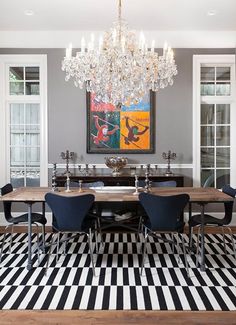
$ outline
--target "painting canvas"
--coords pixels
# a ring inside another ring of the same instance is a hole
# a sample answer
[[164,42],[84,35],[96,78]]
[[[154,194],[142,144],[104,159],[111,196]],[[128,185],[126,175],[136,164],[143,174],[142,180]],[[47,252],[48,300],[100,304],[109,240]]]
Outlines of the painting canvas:
[[113,104],[97,101],[95,94],[91,93],[87,93],[87,153],[154,153],[154,93],[150,92],[143,97],[142,101],[132,104],[128,101],[124,105],[114,106]]

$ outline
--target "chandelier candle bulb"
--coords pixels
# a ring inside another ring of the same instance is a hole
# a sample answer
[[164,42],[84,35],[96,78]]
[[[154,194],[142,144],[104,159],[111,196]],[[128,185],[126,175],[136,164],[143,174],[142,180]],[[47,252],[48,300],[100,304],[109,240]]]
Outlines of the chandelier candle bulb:
[[143,32],[140,32],[139,41],[139,49],[142,50],[143,39],[144,37]]
[[103,46],[103,38],[104,37],[100,36],[99,41],[99,51],[98,49],[99,55],[101,53]]
[[66,50],[66,57],[67,59],[71,59],[72,55],[72,44],[70,43],[68,48]]
[[84,37],[82,37],[81,42],[81,53],[85,53],[85,47],[86,45]]
[[93,51],[94,49],[94,44],[95,38],[93,32],[91,35],[91,40],[89,44],[90,44],[90,50]]
[[145,37],[143,33],[141,35],[141,51],[144,51],[145,43]]
[[163,51],[163,57],[165,57],[167,52],[168,45],[166,41],[164,44]]
[[155,45],[155,40],[152,40],[151,48],[151,52],[154,53]]
[[112,34],[113,38],[113,45],[115,46],[116,45],[116,41],[117,33],[115,29],[113,31],[113,36]]
[[125,53],[125,44],[126,42],[125,37],[122,37],[121,42],[122,52]]

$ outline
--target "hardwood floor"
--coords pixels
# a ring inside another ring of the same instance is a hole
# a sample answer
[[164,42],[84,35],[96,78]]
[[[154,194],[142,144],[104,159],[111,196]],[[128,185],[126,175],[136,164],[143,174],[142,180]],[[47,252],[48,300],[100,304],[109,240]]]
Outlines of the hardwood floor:
[[236,312],[199,312],[175,311],[171,312],[159,311],[0,311],[0,325],[13,325],[19,324],[30,325],[35,324],[46,325],[50,324],[57,325],[61,324],[70,325],[80,324],[83,325],[124,325],[128,324],[145,325],[174,325],[172,324],[181,325],[221,325],[223,324],[232,325],[236,324]]
[[[15,226],[14,228],[14,232],[18,233],[25,232],[26,234],[27,230],[27,227],[25,226]],[[219,233],[219,228],[213,227],[205,227],[205,232],[210,234],[211,233]],[[3,233],[4,233],[5,228],[4,226],[0,226],[0,234]],[[46,232],[51,232],[52,229],[51,226],[46,226]],[[233,233],[236,233],[236,226],[232,226],[231,228]],[[185,233],[188,233],[188,228],[189,227],[185,226]],[[196,232],[196,229],[194,229],[194,232]]]

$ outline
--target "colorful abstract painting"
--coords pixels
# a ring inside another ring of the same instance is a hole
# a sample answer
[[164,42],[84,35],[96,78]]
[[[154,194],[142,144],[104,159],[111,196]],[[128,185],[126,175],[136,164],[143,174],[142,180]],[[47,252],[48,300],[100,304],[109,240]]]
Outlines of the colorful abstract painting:
[[154,153],[154,93],[149,93],[144,96],[142,101],[132,104],[128,102],[124,105],[119,106],[115,106],[109,103],[104,103],[97,100],[95,94],[87,93],[87,115],[88,119],[87,126],[87,153]]

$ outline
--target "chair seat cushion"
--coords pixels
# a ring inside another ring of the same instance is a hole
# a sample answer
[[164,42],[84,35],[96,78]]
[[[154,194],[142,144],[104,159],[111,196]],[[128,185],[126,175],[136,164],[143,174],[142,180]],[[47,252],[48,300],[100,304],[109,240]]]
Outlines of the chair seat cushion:
[[[68,228],[60,229],[60,232],[76,232],[80,233],[81,232],[88,233],[90,228],[93,229],[95,228],[95,221],[94,217],[90,215],[91,216],[86,217],[83,222],[81,227],[80,229],[79,225],[77,230],[74,226],[73,229]],[[54,231],[59,231],[56,221],[55,219],[52,224]]]
[[151,223],[149,219],[148,219],[143,223],[148,229],[152,229],[152,231],[169,232],[167,231],[174,232],[172,231],[181,232],[179,233],[183,232],[185,223],[183,221],[179,220],[178,220],[174,229],[173,228],[169,229],[167,228],[157,229],[153,229],[151,225]]
[[[221,226],[225,224],[225,223],[224,219],[219,219],[210,215],[206,214],[204,214],[204,225],[216,225]],[[192,227],[196,226],[200,224],[201,224],[201,215],[199,214],[192,216],[189,221],[189,226]]]
[[[15,224],[23,223],[23,222],[27,223],[28,221],[28,213],[21,215],[17,217],[13,217],[8,219],[8,222]],[[32,223],[41,223],[39,224],[45,225],[47,221],[45,217],[41,214],[37,213],[32,213],[31,218],[32,216]]]

